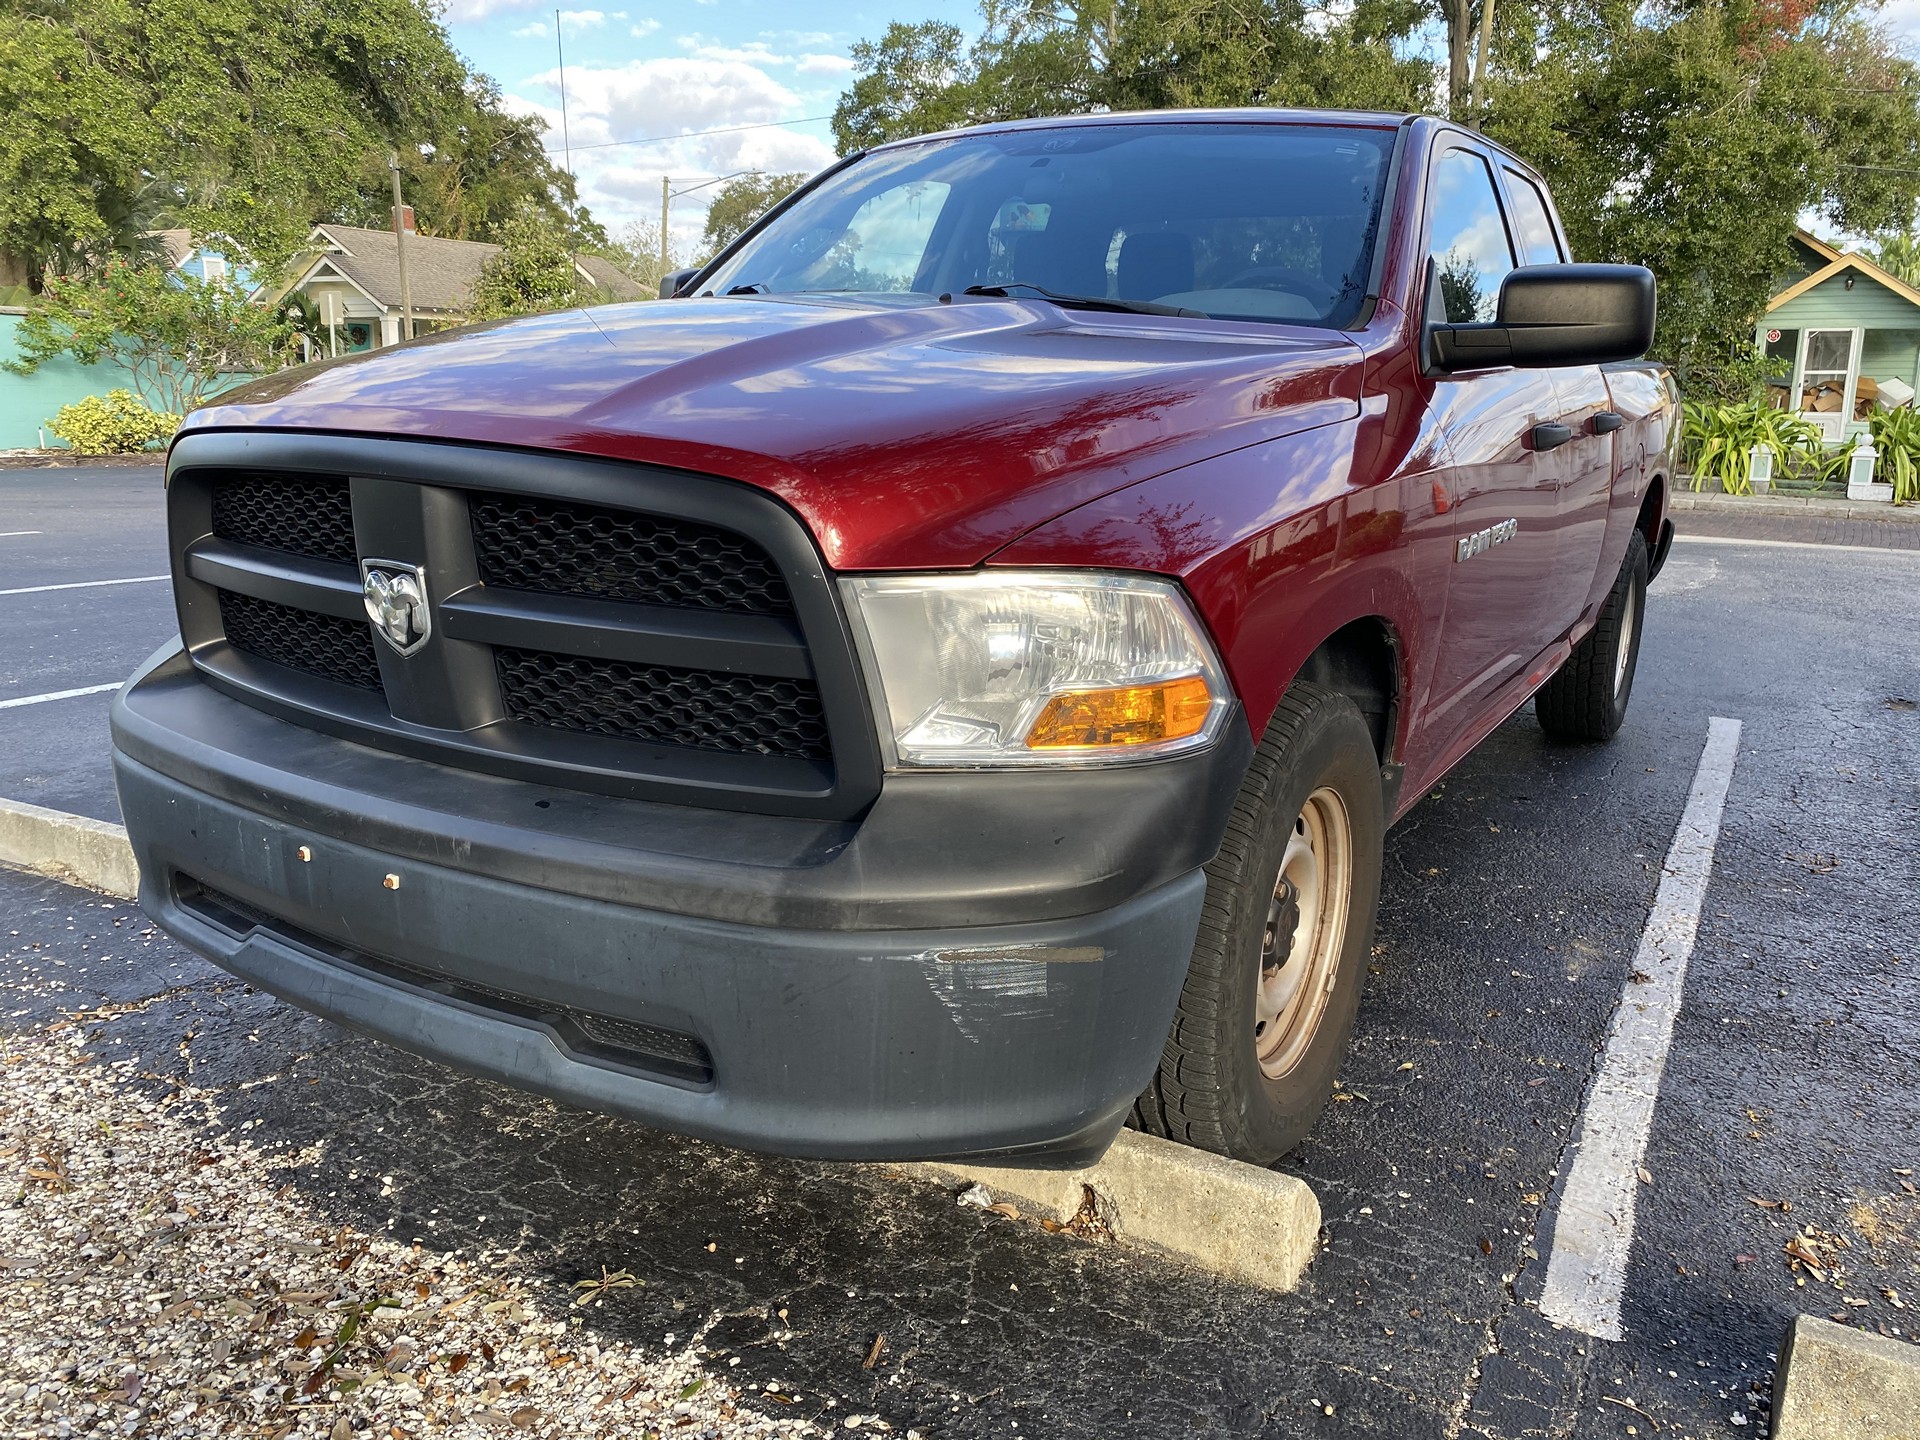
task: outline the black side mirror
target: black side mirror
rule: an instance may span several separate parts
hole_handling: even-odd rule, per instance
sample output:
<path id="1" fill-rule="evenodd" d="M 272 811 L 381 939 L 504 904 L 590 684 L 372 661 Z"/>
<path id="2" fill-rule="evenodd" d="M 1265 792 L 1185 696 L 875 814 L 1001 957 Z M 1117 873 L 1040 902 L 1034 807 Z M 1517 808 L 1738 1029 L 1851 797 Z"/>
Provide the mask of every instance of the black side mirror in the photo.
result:
<path id="1" fill-rule="evenodd" d="M 659 289 L 659 298 L 676 298 L 682 286 L 698 272 L 699 267 L 687 267 L 666 272 L 661 279 Z"/>
<path id="2" fill-rule="evenodd" d="M 1501 286 L 1497 320 L 1491 323 L 1435 324 L 1428 326 L 1428 363 L 1430 374 L 1508 366 L 1539 368 L 1603 363 L 1640 358 L 1652 344 L 1656 314 L 1656 282 L 1651 271 L 1638 265 L 1562 264 L 1524 267 L 1510 272 Z"/>

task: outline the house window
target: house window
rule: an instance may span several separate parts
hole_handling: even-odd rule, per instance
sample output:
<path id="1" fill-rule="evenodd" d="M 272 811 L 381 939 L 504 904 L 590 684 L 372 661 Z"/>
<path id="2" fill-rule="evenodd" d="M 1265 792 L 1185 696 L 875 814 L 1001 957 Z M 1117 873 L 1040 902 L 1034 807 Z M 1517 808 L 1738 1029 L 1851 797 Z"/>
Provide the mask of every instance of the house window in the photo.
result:
<path id="1" fill-rule="evenodd" d="M 1765 333 L 1765 360 L 1769 401 L 1775 409 L 1789 410 L 1798 408 L 1792 402 L 1791 388 L 1801 339 L 1800 330 L 1783 330 L 1770 328 Z"/>
<path id="2" fill-rule="evenodd" d="M 1856 332 L 1850 330 L 1809 330 L 1806 335 L 1799 408 L 1803 413 L 1845 415 L 1847 410 L 1856 336 Z"/>
<path id="3" fill-rule="evenodd" d="M 227 266 L 223 256 L 212 254 L 203 254 L 201 259 L 202 277 L 207 282 L 220 282 L 226 278 Z"/>

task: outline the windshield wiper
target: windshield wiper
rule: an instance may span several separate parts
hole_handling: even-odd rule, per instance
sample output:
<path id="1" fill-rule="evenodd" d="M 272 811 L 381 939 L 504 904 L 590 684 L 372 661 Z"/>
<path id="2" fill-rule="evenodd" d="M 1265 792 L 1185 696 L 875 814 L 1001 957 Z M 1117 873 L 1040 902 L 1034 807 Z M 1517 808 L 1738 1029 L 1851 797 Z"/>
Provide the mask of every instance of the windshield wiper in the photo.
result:
<path id="1" fill-rule="evenodd" d="M 963 295 L 994 298 L 1013 298 L 1012 291 L 1029 291 L 1061 307 L 1122 313 L 1207 318 L 1204 312 L 1150 302 L 1060 293 L 1030 282 L 1009 281 L 1000 283 L 970 285 L 962 291 Z"/>

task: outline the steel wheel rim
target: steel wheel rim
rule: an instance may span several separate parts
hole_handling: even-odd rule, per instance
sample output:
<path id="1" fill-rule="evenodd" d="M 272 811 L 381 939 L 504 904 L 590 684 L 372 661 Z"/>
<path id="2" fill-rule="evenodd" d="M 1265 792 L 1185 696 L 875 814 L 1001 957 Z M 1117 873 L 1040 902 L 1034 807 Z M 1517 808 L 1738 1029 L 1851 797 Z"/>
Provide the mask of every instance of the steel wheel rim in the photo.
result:
<path id="1" fill-rule="evenodd" d="M 1257 1062 L 1267 1079 L 1282 1079 L 1298 1066 L 1310 1045 L 1331 998 L 1347 930 L 1352 884 L 1353 843 L 1351 822 L 1345 803 L 1333 789 L 1322 787 L 1309 795 L 1294 823 L 1276 876 L 1255 982 L 1254 1041 Z"/>
<path id="2" fill-rule="evenodd" d="M 1613 686 L 1613 694 L 1617 701 L 1624 692 L 1633 653 L 1633 639 L 1639 598 L 1635 587 L 1630 582 L 1620 624 L 1620 640 L 1616 659 Z"/>

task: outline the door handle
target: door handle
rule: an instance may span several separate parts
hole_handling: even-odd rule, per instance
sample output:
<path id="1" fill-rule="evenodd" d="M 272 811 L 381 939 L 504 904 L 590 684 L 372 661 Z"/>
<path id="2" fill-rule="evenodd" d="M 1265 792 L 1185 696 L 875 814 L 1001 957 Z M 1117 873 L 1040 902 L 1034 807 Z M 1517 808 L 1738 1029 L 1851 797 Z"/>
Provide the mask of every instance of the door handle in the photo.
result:
<path id="1" fill-rule="evenodd" d="M 1605 435 L 1622 429 L 1626 423 L 1625 417 L 1616 412 L 1603 411 L 1595 414 L 1591 420 L 1591 432 L 1596 435 Z"/>
<path id="2" fill-rule="evenodd" d="M 1551 422 L 1535 425 L 1531 431 L 1532 447 L 1535 451 L 1544 451 L 1556 448 L 1572 440 L 1574 433 L 1571 427 L 1563 423 Z"/>

